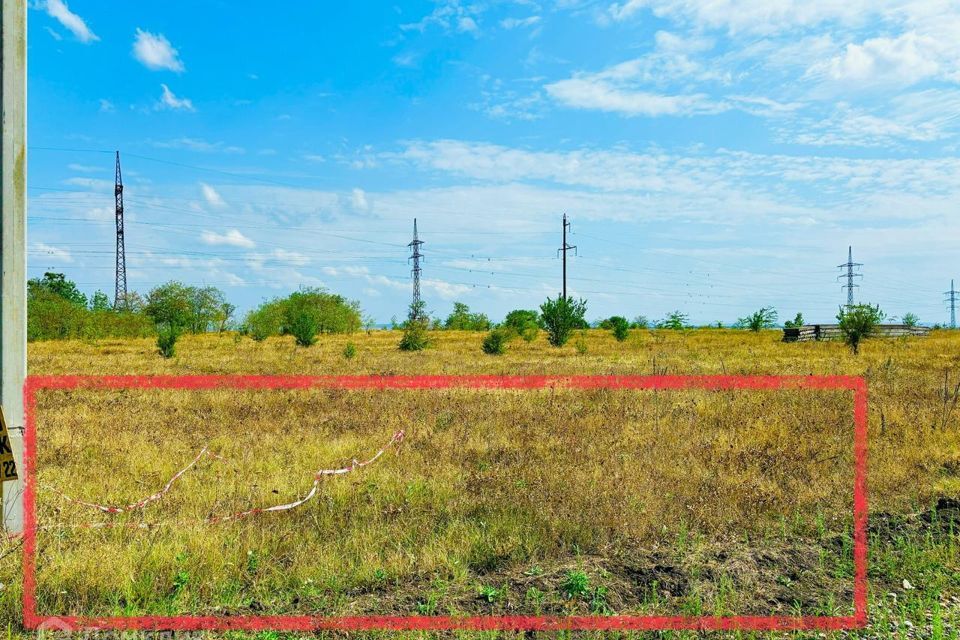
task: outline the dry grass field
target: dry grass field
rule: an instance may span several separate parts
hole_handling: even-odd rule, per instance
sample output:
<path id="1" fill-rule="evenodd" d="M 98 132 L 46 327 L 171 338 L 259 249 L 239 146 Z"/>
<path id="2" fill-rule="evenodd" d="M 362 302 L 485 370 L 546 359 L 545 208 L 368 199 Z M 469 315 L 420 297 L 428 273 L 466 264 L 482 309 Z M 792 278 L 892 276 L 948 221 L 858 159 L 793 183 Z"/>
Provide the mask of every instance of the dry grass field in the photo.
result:
<path id="1" fill-rule="evenodd" d="M 445 614 L 850 614 L 852 602 L 852 395 L 838 391 L 389 390 L 316 389 L 291 391 L 169 390 L 43 391 L 38 401 L 38 599 L 40 612 L 119 615 L 192 613 Z M 778 331 L 635 331 L 621 344 L 607 332 L 587 331 L 582 349 L 516 341 L 503 357 L 481 353 L 482 333 L 437 332 L 431 350 L 400 353 L 396 331 L 322 338 L 308 349 L 281 338 L 263 342 L 214 336 L 183 337 L 174 360 L 161 359 L 151 340 L 32 343 L 30 374 L 492 374 L 607 375 L 692 374 L 863 375 L 869 384 L 870 595 L 872 636 L 956 637 L 960 612 L 960 553 L 955 525 L 960 505 L 960 332 L 941 332 L 919 339 L 869 340 L 855 357 L 841 343 L 780 343 Z M 407 438 L 370 466 L 322 482 L 316 498 L 294 510 L 211 524 L 208 517 L 292 501 L 307 494 L 316 469 L 338 467 L 371 456 L 402 428 Z M 64 500 L 58 492 L 98 503 L 127 504 L 156 491 L 206 446 L 220 457 L 203 457 L 163 498 L 138 511 L 112 516 Z M 14 543 L 0 543 L 0 619 L 19 619 L 19 552 Z M 356 345 L 356 357 L 344 357 L 346 343 Z"/>

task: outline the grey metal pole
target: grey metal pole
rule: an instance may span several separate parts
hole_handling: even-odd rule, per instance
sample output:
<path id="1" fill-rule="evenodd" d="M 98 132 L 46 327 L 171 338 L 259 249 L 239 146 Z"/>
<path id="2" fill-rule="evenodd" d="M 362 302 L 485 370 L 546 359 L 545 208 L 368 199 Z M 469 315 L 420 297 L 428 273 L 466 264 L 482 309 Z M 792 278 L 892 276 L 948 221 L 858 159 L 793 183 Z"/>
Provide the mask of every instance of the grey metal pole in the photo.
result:
<path id="1" fill-rule="evenodd" d="M 0 352 L 0 397 L 10 433 L 10 440 L 21 480 L 4 483 L 2 494 L 2 522 L 7 532 L 18 533 L 23 530 L 23 431 L 24 423 L 23 388 L 26 372 L 26 180 L 27 161 L 26 140 L 26 37 L 26 0 L 2 0 L 2 16 L 0 20 L 2 91 L 2 152 L 0 156 L 2 183 L 0 238 Z"/>

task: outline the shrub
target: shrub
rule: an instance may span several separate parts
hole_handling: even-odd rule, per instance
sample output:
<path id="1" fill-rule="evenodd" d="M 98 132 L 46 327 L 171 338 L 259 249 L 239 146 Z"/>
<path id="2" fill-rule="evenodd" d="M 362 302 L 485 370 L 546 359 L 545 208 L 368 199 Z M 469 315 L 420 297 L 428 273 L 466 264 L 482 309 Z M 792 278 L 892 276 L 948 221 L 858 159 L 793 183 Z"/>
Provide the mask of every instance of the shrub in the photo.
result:
<path id="1" fill-rule="evenodd" d="M 911 328 L 915 327 L 919 325 L 919 317 L 915 314 L 909 312 L 904 314 L 902 318 L 902 324 L 906 326 Z"/>
<path id="2" fill-rule="evenodd" d="M 283 327 L 284 315 L 284 310 L 280 301 L 276 301 L 262 303 L 258 308 L 249 312 L 244 325 L 246 331 L 253 340 L 260 342 L 271 336 L 279 335 Z"/>
<path id="3" fill-rule="evenodd" d="M 430 343 L 428 335 L 428 321 L 421 319 L 409 320 L 405 323 L 403 335 L 398 346 L 401 351 L 419 351 L 428 347 Z"/>
<path id="4" fill-rule="evenodd" d="M 566 345 L 573 330 L 587 326 L 584 318 L 586 311 L 586 300 L 574 300 L 568 297 L 561 297 L 554 300 L 547 298 L 546 302 L 541 305 L 541 322 L 547 333 L 550 344 L 556 347 Z"/>
<path id="5" fill-rule="evenodd" d="M 425 304 L 422 300 L 416 303 L 411 303 L 407 320 L 403 323 L 402 327 L 404 332 L 398 346 L 401 351 L 419 351 L 428 347 L 430 343 L 428 333 L 430 322 L 425 310 Z"/>
<path id="6" fill-rule="evenodd" d="M 174 325 L 166 325 L 158 330 L 157 344 L 160 354 L 165 358 L 172 358 L 175 354 L 175 346 L 180 334 L 179 328 Z"/>
<path id="7" fill-rule="evenodd" d="M 784 322 L 784 328 L 798 328 L 804 326 L 804 319 L 802 313 L 798 312 L 793 320 L 788 320 Z"/>
<path id="8" fill-rule="evenodd" d="M 498 327 L 489 332 L 485 337 L 482 344 L 482 351 L 487 354 L 492 355 L 500 355 L 504 354 L 510 341 L 517 335 L 512 327 Z"/>
<path id="9" fill-rule="evenodd" d="M 287 332 L 293 335 L 298 346 L 308 347 L 313 345 L 316 341 L 316 336 L 319 330 L 318 323 L 316 317 L 306 309 L 302 308 L 291 309 L 286 319 L 287 321 Z"/>
<path id="10" fill-rule="evenodd" d="M 607 327 L 613 334 L 617 341 L 622 342 L 626 340 L 629 335 L 630 324 L 626 318 L 619 316 L 613 316 L 605 321 L 608 325 Z"/>
<path id="11" fill-rule="evenodd" d="M 588 346 L 586 342 L 586 336 L 585 332 L 581 332 L 578 337 L 575 343 L 575 347 L 579 355 L 585 355 L 588 350 Z"/>
<path id="12" fill-rule="evenodd" d="M 764 307 L 753 313 L 745 317 L 738 320 L 736 324 L 736 328 L 744 328 L 754 332 L 758 332 L 763 329 L 774 327 L 778 316 L 776 309 Z"/>
<path id="13" fill-rule="evenodd" d="M 877 325 L 881 322 L 884 316 L 879 307 L 866 304 L 858 304 L 841 308 L 837 316 L 839 328 L 845 342 L 851 349 L 855 355 L 859 353 L 859 348 L 861 341 L 875 334 Z"/>
<path id="14" fill-rule="evenodd" d="M 343 355 L 345 359 L 350 360 L 354 358 L 356 354 L 356 349 L 355 345 L 351 342 L 346 344 L 343 350 Z"/>
<path id="15" fill-rule="evenodd" d="M 688 328 L 688 316 L 678 310 L 670 313 L 663 319 L 657 323 L 657 328 L 675 330 L 682 330 Z"/>
<path id="16" fill-rule="evenodd" d="M 508 313 L 502 326 L 511 328 L 521 337 L 527 342 L 531 342 L 535 340 L 539 332 L 540 317 L 537 311 L 531 310 L 515 310 Z"/>
<path id="17" fill-rule="evenodd" d="M 443 328 L 451 330 L 485 331 L 490 329 L 491 325 L 489 318 L 485 314 L 479 313 L 471 313 L 467 305 L 460 302 L 455 302 L 453 311 L 447 318 L 443 324 Z"/>

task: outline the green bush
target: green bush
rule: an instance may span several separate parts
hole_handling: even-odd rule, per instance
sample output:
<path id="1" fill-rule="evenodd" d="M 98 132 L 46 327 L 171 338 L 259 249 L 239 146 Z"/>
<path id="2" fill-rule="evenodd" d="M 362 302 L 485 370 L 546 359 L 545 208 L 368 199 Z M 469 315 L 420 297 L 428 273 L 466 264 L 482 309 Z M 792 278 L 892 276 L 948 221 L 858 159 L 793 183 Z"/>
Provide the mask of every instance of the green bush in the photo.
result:
<path id="1" fill-rule="evenodd" d="M 281 302 L 277 300 L 261 304 L 258 308 L 248 313 L 244 324 L 245 332 L 254 340 L 260 342 L 271 336 L 280 335 L 284 321 L 284 310 Z"/>
<path id="2" fill-rule="evenodd" d="M 775 309 L 765 307 L 743 318 L 739 318 L 735 326 L 738 328 L 743 328 L 755 332 L 775 326 L 778 315 Z"/>
<path id="3" fill-rule="evenodd" d="M 487 354 L 492 355 L 502 355 L 506 353 L 509 342 L 518 335 L 512 327 L 498 327 L 489 332 L 485 337 L 482 344 L 482 351 Z"/>
<path id="4" fill-rule="evenodd" d="M 180 335 L 180 331 L 175 325 L 167 325 L 158 330 L 157 344 L 160 354 L 165 358 L 172 358 L 175 354 L 175 345 Z"/>
<path id="5" fill-rule="evenodd" d="M 400 350 L 405 351 L 419 351 L 425 349 L 429 346 L 430 342 L 428 335 L 428 321 L 424 319 L 409 320 L 404 324 L 403 335 L 398 345 Z"/>
<path id="6" fill-rule="evenodd" d="M 565 345 L 568 341 L 571 334 L 575 329 L 586 328 L 587 323 L 584 318 L 586 311 L 586 300 L 574 300 L 568 297 L 565 298 L 561 296 L 554 300 L 547 298 L 546 302 L 541 305 L 541 322 L 548 335 L 548 339 L 551 345 L 558 347 Z"/>
<path id="7" fill-rule="evenodd" d="M 479 313 L 471 313 L 467 305 L 460 302 L 455 302 L 453 311 L 447 318 L 443 324 L 443 329 L 454 330 L 485 331 L 490 329 L 491 323 L 489 319 L 485 314 Z"/>
<path id="8" fill-rule="evenodd" d="M 784 328 L 799 328 L 804 326 L 804 319 L 802 313 L 798 312 L 793 320 L 788 320 L 784 322 Z"/>
<path id="9" fill-rule="evenodd" d="M 502 326 L 512 328 L 521 338 L 527 342 L 531 342 L 536 339 L 540 328 L 540 316 L 538 312 L 533 310 L 513 310 L 507 314 Z"/>
<path id="10" fill-rule="evenodd" d="M 314 288 L 304 288 L 284 298 L 277 298 L 263 303 L 256 309 L 249 312 L 244 322 L 246 330 L 254 340 L 261 341 L 270 336 L 283 335 L 293 335 L 299 344 L 314 344 L 316 334 L 329 333 L 353 333 L 362 327 L 363 321 L 358 302 L 349 300 L 339 295 L 329 293 L 322 289 Z M 219 321 L 227 310 L 220 307 L 215 318 Z M 314 333 L 309 339 L 307 335 L 312 329 Z"/>
<path id="11" fill-rule="evenodd" d="M 840 331 L 846 344 L 850 347 L 854 355 L 858 354 L 861 341 L 871 336 L 876 332 L 877 326 L 883 319 L 884 315 L 878 305 L 874 306 L 867 304 L 859 304 L 840 308 L 837 317 Z"/>
<path id="12" fill-rule="evenodd" d="M 356 346 L 352 343 L 347 343 L 343 350 L 343 355 L 345 359 L 350 360 L 354 358 L 356 354 Z"/>
<path id="13" fill-rule="evenodd" d="M 617 341 L 622 342 L 626 340 L 629 336 L 630 324 L 626 318 L 619 316 L 612 316 L 603 322 L 606 326 L 604 327 L 612 332 Z"/>
<path id="14" fill-rule="evenodd" d="M 663 319 L 657 323 L 657 328 L 675 330 L 682 330 L 689 327 L 688 315 L 677 310 L 670 313 Z"/>
<path id="15" fill-rule="evenodd" d="M 317 321 L 315 316 L 305 309 L 295 309 L 290 311 L 287 320 L 288 324 L 287 331 L 294 336 L 298 346 L 308 347 L 313 345 L 316 341 L 316 336 L 319 329 Z"/>

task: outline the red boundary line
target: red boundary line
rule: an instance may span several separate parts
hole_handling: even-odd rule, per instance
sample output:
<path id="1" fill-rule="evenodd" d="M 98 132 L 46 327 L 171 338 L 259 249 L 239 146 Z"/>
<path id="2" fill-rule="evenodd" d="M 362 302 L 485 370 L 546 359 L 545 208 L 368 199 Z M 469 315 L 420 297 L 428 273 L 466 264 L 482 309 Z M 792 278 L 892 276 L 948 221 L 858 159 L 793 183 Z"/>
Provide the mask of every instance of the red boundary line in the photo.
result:
<path id="1" fill-rule="evenodd" d="M 215 631 L 242 630 L 311 631 L 327 629 L 356 630 L 738 630 L 750 631 L 833 630 L 865 628 L 868 620 L 867 587 L 867 386 L 864 378 L 848 376 L 448 376 L 272 376 L 208 375 L 200 376 L 29 376 L 23 388 L 26 413 L 25 452 L 25 527 L 23 564 L 23 621 L 26 629 L 205 630 Z M 55 616 L 38 614 L 36 599 L 36 515 L 35 510 L 36 392 L 45 389 L 185 389 L 198 390 L 223 388 L 272 389 L 338 388 L 343 389 L 443 389 L 447 388 L 532 389 L 553 387 L 593 389 L 677 390 L 690 389 L 724 390 L 737 389 L 779 390 L 800 389 L 824 390 L 837 389 L 854 392 L 854 616 L 485 616 L 461 617 L 437 616 L 158 616 L 114 617 Z"/>

